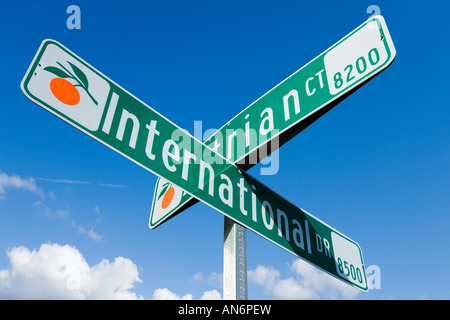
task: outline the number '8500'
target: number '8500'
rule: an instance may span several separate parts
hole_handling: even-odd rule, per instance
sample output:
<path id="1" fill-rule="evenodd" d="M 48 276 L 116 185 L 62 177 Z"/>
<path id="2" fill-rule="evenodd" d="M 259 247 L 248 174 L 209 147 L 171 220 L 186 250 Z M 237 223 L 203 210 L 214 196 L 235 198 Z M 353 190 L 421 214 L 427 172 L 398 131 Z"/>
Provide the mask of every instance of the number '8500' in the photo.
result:
<path id="1" fill-rule="evenodd" d="M 344 261 L 339 257 L 337 261 L 338 261 L 338 265 L 339 271 L 342 274 L 346 274 L 344 275 L 348 277 L 350 276 L 353 280 L 357 280 L 359 283 L 363 283 L 363 277 L 362 272 L 360 268 L 356 267 L 352 264 L 351 264 L 344 260 Z"/>

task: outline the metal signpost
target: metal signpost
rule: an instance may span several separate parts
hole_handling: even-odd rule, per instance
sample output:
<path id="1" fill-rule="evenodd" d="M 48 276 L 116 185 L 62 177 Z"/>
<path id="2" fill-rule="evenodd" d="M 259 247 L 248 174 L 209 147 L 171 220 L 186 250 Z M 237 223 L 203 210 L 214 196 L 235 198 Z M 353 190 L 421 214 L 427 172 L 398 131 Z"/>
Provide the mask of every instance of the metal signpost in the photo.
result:
<path id="1" fill-rule="evenodd" d="M 247 287 L 247 279 L 246 228 L 226 217 L 224 217 L 224 247 L 223 276 L 223 300 L 247 300 L 248 296 Z"/>
<path id="2" fill-rule="evenodd" d="M 395 50 L 382 17 L 377 16 L 365 23 L 302 69 L 308 71 L 296 73 L 274 89 L 280 93 L 267 98 L 268 94 L 259 99 L 261 107 L 255 108 L 256 115 L 263 119 L 258 132 L 265 137 L 251 150 L 252 142 L 248 139 L 249 148 L 240 153 L 237 149 L 234 158 L 230 140 L 225 143 L 225 153 L 199 141 L 119 86 L 55 40 L 45 40 L 39 49 L 21 84 L 22 90 L 29 99 L 88 135 L 146 169 L 165 179 L 158 181 L 154 199 L 154 206 L 174 211 L 192 198 L 196 198 L 222 213 L 232 224 L 225 223 L 225 233 L 233 236 L 229 243 L 225 237 L 224 249 L 236 257 L 231 263 L 245 269 L 245 273 L 235 276 L 234 295 L 224 290 L 224 298 L 246 298 L 246 250 L 240 249 L 240 245 L 245 245 L 245 227 L 337 278 L 366 292 L 368 288 L 361 250 L 357 243 L 310 214 L 294 205 L 252 177 L 235 165 L 235 160 L 243 158 L 271 139 L 276 128 L 284 128 L 285 132 L 303 118 L 331 101 L 341 98 L 388 66 L 395 57 Z M 321 91 L 325 92 L 326 100 L 318 95 Z M 281 97 L 281 112 L 276 105 Z M 299 120 L 294 118 L 294 114 L 298 114 Z M 224 261 L 224 269 L 229 265 Z"/>

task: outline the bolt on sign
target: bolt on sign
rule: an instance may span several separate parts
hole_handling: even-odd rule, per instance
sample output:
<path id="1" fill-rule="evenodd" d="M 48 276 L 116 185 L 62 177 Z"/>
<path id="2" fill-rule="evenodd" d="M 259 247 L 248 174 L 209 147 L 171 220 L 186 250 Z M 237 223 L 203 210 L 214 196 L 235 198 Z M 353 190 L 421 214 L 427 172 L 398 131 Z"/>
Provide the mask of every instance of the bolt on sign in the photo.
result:
<path id="1" fill-rule="evenodd" d="M 389 66 L 397 55 L 383 16 L 374 16 L 346 36 L 272 89 L 241 112 L 205 141 L 206 145 L 241 169 L 246 170 L 277 149 L 357 89 Z M 198 201 L 189 195 L 175 198 L 170 206 L 164 207 L 158 199 L 164 190 L 173 190 L 161 188 L 166 182 L 157 180 L 148 226 L 153 229 Z M 175 194 L 182 194 L 182 190 L 175 187 Z"/>
<path id="2" fill-rule="evenodd" d="M 86 134 L 156 175 L 167 180 L 161 184 L 162 193 L 157 196 L 162 206 L 170 207 L 171 201 L 165 199 L 165 194 L 172 193 L 170 199 L 176 196 L 175 185 L 185 192 L 177 195 L 181 201 L 188 196 L 196 198 L 279 246 L 343 281 L 364 291 L 368 288 L 361 250 L 357 243 L 291 203 L 240 169 L 230 160 L 196 139 L 115 83 L 58 42 L 46 39 L 41 45 L 21 84 L 24 94 L 32 101 Z M 335 69 L 336 89 L 343 90 L 353 85 L 340 83 L 339 69 Z M 333 55 L 332 49 L 326 53 Z M 378 24 L 380 20 L 373 20 Z"/>

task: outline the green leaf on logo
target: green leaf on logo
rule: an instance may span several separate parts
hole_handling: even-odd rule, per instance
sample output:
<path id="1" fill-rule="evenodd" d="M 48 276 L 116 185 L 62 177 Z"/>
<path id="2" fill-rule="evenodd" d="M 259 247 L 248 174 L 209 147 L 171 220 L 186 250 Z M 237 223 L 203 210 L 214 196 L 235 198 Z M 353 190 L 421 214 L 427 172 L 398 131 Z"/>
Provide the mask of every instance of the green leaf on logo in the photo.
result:
<path id="1" fill-rule="evenodd" d="M 61 78 L 70 78 L 70 75 L 69 75 L 62 70 L 58 68 L 51 66 L 47 66 L 49 67 L 45 67 L 44 70 L 52 73 Z"/>
<path id="2" fill-rule="evenodd" d="M 163 184 L 161 191 L 158 196 L 157 199 L 157 201 L 165 194 L 166 190 L 170 187 L 170 183 L 166 182 L 168 183 Z"/>
<path id="3" fill-rule="evenodd" d="M 84 86 L 87 91 L 89 83 L 86 76 L 79 68 L 69 61 L 67 61 L 71 67 L 75 74 Z"/>

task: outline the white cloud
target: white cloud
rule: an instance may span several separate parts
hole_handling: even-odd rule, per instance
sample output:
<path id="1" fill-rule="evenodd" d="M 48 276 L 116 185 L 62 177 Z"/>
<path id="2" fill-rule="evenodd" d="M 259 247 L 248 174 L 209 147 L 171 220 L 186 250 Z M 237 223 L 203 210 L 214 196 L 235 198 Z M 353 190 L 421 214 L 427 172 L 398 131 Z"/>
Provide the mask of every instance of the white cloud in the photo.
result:
<path id="1" fill-rule="evenodd" d="M 33 203 L 32 206 L 37 213 L 48 218 L 59 218 L 64 220 L 69 217 L 69 209 L 52 208 L 57 199 L 57 197 L 53 191 L 45 192 L 50 200 L 44 198 L 44 191 L 38 187 L 34 178 L 22 178 L 16 175 L 9 175 L 1 171 L 0 172 L 0 200 L 4 199 L 6 194 L 6 189 L 18 189 L 32 192 L 40 195 L 41 199 Z M 81 234 L 85 234 L 89 238 L 95 241 L 101 241 L 104 236 L 95 231 L 93 226 L 89 228 L 76 224 L 72 219 L 72 226 Z M 56 180 L 41 178 L 36 178 L 39 180 L 69 184 L 91 184 L 85 181 L 65 180 Z M 96 223 L 100 222 L 103 216 L 103 214 L 98 206 L 94 206 L 93 210 L 96 216 Z"/>
<path id="2" fill-rule="evenodd" d="M 86 234 L 88 238 L 89 238 L 97 242 L 102 240 L 104 236 L 98 233 L 94 230 L 94 226 L 89 229 L 87 229 L 82 226 L 78 225 L 73 221 L 72 222 L 72 226 L 79 231 L 77 232 L 81 234 Z"/>
<path id="3" fill-rule="evenodd" d="M 186 294 L 182 296 L 175 293 L 171 291 L 167 288 L 160 288 L 154 291 L 152 299 L 155 300 L 193 300 L 194 298 L 192 294 Z M 196 272 L 189 281 L 194 281 L 207 284 L 213 287 L 222 286 L 222 274 L 218 274 L 213 272 L 206 276 L 201 272 Z M 200 300 L 221 300 L 222 298 L 221 293 L 215 289 L 204 292 L 200 298 Z"/>
<path id="4" fill-rule="evenodd" d="M 72 221 L 72 226 L 81 234 L 86 234 L 88 238 L 89 238 L 95 241 L 100 241 L 105 237 L 94 230 L 94 226 L 91 226 L 89 229 L 82 226 L 78 224 L 73 220 Z M 93 211 L 94 212 L 96 217 L 97 217 L 95 222 L 98 223 L 102 220 L 103 213 L 102 212 L 98 206 L 94 206 Z"/>
<path id="5" fill-rule="evenodd" d="M 199 272 L 195 274 L 194 274 L 192 278 L 194 281 L 198 281 L 202 282 L 206 280 L 205 279 L 202 273 L 203 272 Z"/>
<path id="6" fill-rule="evenodd" d="M 98 185 L 103 187 L 116 188 L 126 188 L 126 186 L 124 185 L 115 184 L 105 183 L 99 183 Z"/>
<path id="7" fill-rule="evenodd" d="M 194 274 L 192 278 L 193 281 L 197 281 L 199 282 L 206 283 L 211 286 L 213 287 L 222 286 L 223 279 L 223 275 L 215 272 L 211 272 L 209 276 L 205 277 L 202 273 L 203 272 L 199 272 L 195 274 Z"/>
<path id="8" fill-rule="evenodd" d="M 153 295 L 152 300 L 193 300 L 193 295 L 191 294 L 186 294 L 182 296 L 178 295 L 175 293 L 166 288 L 159 288 L 154 291 Z M 204 292 L 200 299 L 201 300 L 220 300 L 222 299 L 221 294 L 216 290 L 215 289 L 208 291 Z"/>
<path id="9" fill-rule="evenodd" d="M 192 294 L 187 294 L 181 297 L 178 295 L 172 292 L 166 288 L 160 288 L 156 290 L 155 290 L 153 294 L 152 300 L 193 300 L 193 298 Z"/>
<path id="10" fill-rule="evenodd" d="M 313 289 L 320 294 L 324 295 L 328 298 L 335 299 L 341 296 L 344 298 L 350 299 L 353 298 L 360 293 L 360 291 L 341 281 L 321 271 L 315 267 L 308 263 L 302 260 L 297 260 L 292 264 L 291 268 L 295 273 L 301 277 L 302 283 L 305 287 Z"/>
<path id="11" fill-rule="evenodd" d="M 280 276 L 280 272 L 272 267 L 267 267 L 260 265 L 254 270 L 249 270 L 248 273 L 248 281 L 271 288 L 279 277 Z"/>
<path id="12" fill-rule="evenodd" d="M 79 184 L 90 185 L 95 183 L 93 183 L 88 181 L 84 181 L 67 179 L 51 179 L 39 177 L 36 179 L 48 182 L 66 184 Z M 105 183 L 98 183 L 97 185 L 99 186 L 113 188 L 124 188 L 127 186 L 117 184 Z"/>
<path id="13" fill-rule="evenodd" d="M 6 194 L 6 189 L 19 189 L 36 193 L 43 197 L 42 191 L 38 188 L 34 179 L 30 177 L 25 179 L 20 177 L 16 175 L 9 175 L 0 171 L 0 198 Z"/>
<path id="14" fill-rule="evenodd" d="M 50 182 L 66 184 L 90 184 L 90 182 L 84 181 L 75 180 L 63 179 L 50 179 L 38 177 L 37 179 L 40 180 Z"/>
<path id="15" fill-rule="evenodd" d="M 350 299 L 355 297 L 360 291 L 346 284 L 323 272 L 306 262 L 300 259 L 294 261 L 290 267 L 290 274 L 286 279 L 281 279 L 280 272 L 272 267 L 268 267 L 260 265 L 254 270 L 248 270 L 248 282 L 263 286 L 266 293 L 280 299 L 336 299 L 341 297 L 345 299 Z"/>
<path id="16" fill-rule="evenodd" d="M 32 251 L 22 246 L 13 248 L 6 252 L 10 262 L 10 269 L 0 270 L 0 299 L 125 299 L 143 299 L 132 291 L 136 282 L 141 282 L 136 265 L 130 260 L 119 256 L 112 262 L 105 259 L 96 265 L 90 267 L 80 252 L 75 248 L 67 245 L 51 244 L 44 244 L 37 250 Z"/>
<path id="17" fill-rule="evenodd" d="M 69 212 L 68 210 L 60 209 L 53 209 L 48 206 L 46 202 L 40 200 L 36 202 L 31 206 L 36 210 L 37 214 L 38 213 L 49 218 L 59 218 L 64 219 L 68 217 L 69 216 Z"/>
<path id="18" fill-rule="evenodd" d="M 297 280 L 290 276 L 289 278 L 277 281 L 273 287 L 272 290 L 273 295 L 279 298 L 288 300 L 289 299 L 316 299 L 319 297 L 313 289 L 303 285 Z"/>
<path id="19" fill-rule="evenodd" d="M 222 299 L 221 295 L 217 290 L 213 289 L 214 290 L 204 292 L 204 293 L 200 299 L 201 300 L 220 300 Z"/>

